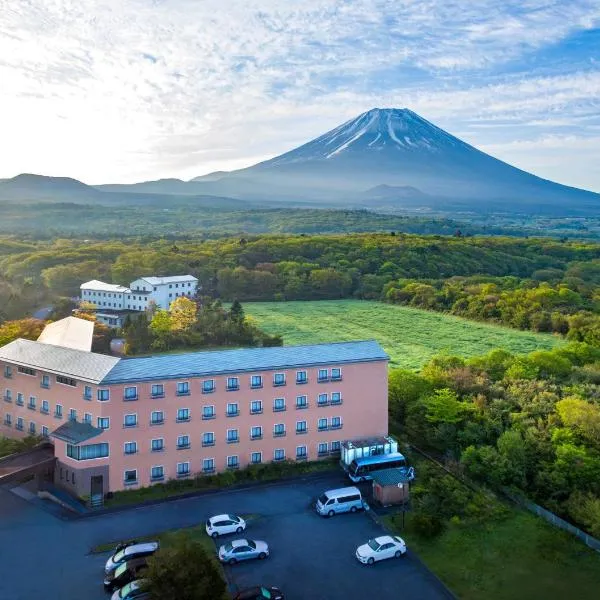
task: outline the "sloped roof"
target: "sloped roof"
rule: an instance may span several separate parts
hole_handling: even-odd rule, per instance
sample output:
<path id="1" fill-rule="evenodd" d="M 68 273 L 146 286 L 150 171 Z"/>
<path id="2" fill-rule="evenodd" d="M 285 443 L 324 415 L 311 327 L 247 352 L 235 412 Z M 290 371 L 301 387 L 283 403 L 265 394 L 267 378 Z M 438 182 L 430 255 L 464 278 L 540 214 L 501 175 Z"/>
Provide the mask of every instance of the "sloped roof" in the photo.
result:
<path id="1" fill-rule="evenodd" d="M 157 277 L 153 276 L 147 277 L 141 277 L 137 279 L 143 280 L 152 285 L 161 285 L 169 283 L 198 281 L 198 279 L 191 275 L 180 275 L 182 276 L 177 276 Z"/>
<path id="2" fill-rule="evenodd" d="M 92 346 L 94 327 L 94 322 L 87 320 L 69 316 L 46 326 L 36 341 L 42 343 L 89 352 Z"/>
<path id="3" fill-rule="evenodd" d="M 80 285 L 80 289 L 89 289 L 97 291 L 107 292 L 128 293 L 132 290 L 128 288 L 120 285 L 107 283 L 97 280 L 91 280 Z"/>
<path id="4" fill-rule="evenodd" d="M 103 430 L 95 427 L 88 423 L 82 423 L 75 421 L 68 421 L 60 426 L 50 434 L 51 436 L 71 444 L 78 444 L 88 440 L 101 434 Z"/>
<path id="5" fill-rule="evenodd" d="M 137 381 L 196 377 L 201 376 L 313 366 L 389 360 L 388 356 L 375 340 L 363 341 L 345 342 L 316 345 L 210 351 L 136 358 L 123 358 L 103 379 L 102 384 L 123 383 Z"/>
<path id="6" fill-rule="evenodd" d="M 397 485 L 400 483 L 405 483 L 409 481 L 405 469 L 390 468 L 390 469 L 377 470 L 371 472 L 372 480 L 381 485 Z"/>
<path id="7" fill-rule="evenodd" d="M 19 365 L 36 368 L 44 371 L 63 375 L 84 381 L 98 384 L 121 359 L 115 357 L 23 339 L 18 339 L 0 348 L 0 359 Z"/>

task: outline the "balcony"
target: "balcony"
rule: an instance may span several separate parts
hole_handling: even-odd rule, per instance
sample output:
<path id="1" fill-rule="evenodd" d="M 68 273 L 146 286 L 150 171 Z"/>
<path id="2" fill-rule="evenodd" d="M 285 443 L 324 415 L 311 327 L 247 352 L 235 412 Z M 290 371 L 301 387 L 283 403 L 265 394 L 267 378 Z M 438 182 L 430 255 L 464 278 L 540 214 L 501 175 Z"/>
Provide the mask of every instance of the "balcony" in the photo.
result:
<path id="1" fill-rule="evenodd" d="M 250 437 L 251 441 L 260 440 L 264 439 L 262 434 L 257 434 L 259 435 L 251 435 Z"/>
<path id="2" fill-rule="evenodd" d="M 274 438 L 278 438 L 285 437 L 286 435 L 286 431 L 281 431 L 283 432 L 274 432 L 273 435 Z"/>
<path id="3" fill-rule="evenodd" d="M 309 407 L 308 403 L 304 403 L 306 404 L 296 404 L 296 409 L 299 410 L 308 409 Z"/>
<path id="4" fill-rule="evenodd" d="M 123 397 L 123 401 L 127 402 L 132 401 L 137 401 L 139 398 L 137 394 L 133 395 L 124 395 Z"/>
<path id="5" fill-rule="evenodd" d="M 296 429 L 296 435 L 303 435 L 308 433 L 308 429 L 299 429 L 301 430 Z"/>
<path id="6" fill-rule="evenodd" d="M 177 445 L 176 448 L 178 450 L 183 450 L 190 449 L 192 444 L 188 443 L 184 445 Z"/>
<path id="7" fill-rule="evenodd" d="M 318 407 L 324 407 L 329 405 L 331 403 L 327 400 L 325 401 L 318 401 L 317 404 Z"/>
<path id="8" fill-rule="evenodd" d="M 161 420 L 154 420 L 150 422 L 150 425 L 153 426 L 159 426 L 164 424 L 164 419 L 159 419 Z"/>
<path id="9" fill-rule="evenodd" d="M 227 469 L 230 470 L 238 470 L 239 468 L 239 464 L 233 464 L 231 465 L 227 465 Z"/>
<path id="10" fill-rule="evenodd" d="M 176 396 L 188 396 L 190 395 L 190 391 L 189 389 L 187 390 L 177 390 L 176 392 Z"/>
<path id="11" fill-rule="evenodd" d="M 165 395 L 164 390 L 163 392 L 150 394 L 151 399 L 160 399 L 165 397 Z"/>
<path id="12" fill-rule="evenodd" d="M 227 439 L 227 444 L 235 444 L 239 443 L 239 438 L 240 437 L 236 438 Z"/>
<path id="13" fill-rule="evenodd" d="M 214 413 L 210 414 L 203 414 L 202 416 L 202 420 L 211 420 L 216 418 L 216 414 Z M 188 418 L 185 420 L 189 420 L 189 416 Z"/>
<path id="14" fill-rule="evenodd" d="M 287 410 L 285 405 L 280 407 L 275 407 L 273 408 L 273 412 L 285 412 Z"/>
<path id="15" fill-rule="evenodd" d="M 263 410 L 261 407 L 260 409 L 252 410 L 251 408 L 250 414 L 252 415 L 256 415 L 263 414 Z"/>
<path id="16" fill-rule="evenodd" d="M 202 471 L 205 474 L 211 474 L 215 473 L 215 467 L 204 467 Z"/>
<path id="17" fill-rule="evenodd" d="M 190 416 L 185 416 L 187 417 L 177 417 L 176 419 L 176 423 L 181 423 L 188 422 L 191 420 Z M 203 415 L 203 419 L 205 418 Z"/>
<path id="18" fill-rule="evenodd" d="M 308 457 L 307 455 L 303 455 L 299 456 L 296 456 L 296 461 L 306 461 Z"/>
<path id="19" fill-rule="evenodd" d="M 341 423 L 339 424 L 332 424 L 330 427 L 331 430 L 337 430 L 342 429 L 343 425 Z"/>
<path id="20" fill-rule="evenodd" d="M 189 471 L 187 472 L 177 473 L 177 479 L 183 479 L 189 477 L 191 473 Z"/>
<path id="21" fill-rule="evenodd" d="M 239 391 L 240 387 L 239 385 L 234 385 L 236 386 L 228 386 L 226 387 L 226 391 L 230 392 L 231 391 Z"/>
<path id="22" fill-rule="evenodd" d="M 318 426 L 318 431 L 321 432 L 328 431 L 329 429 L 330 428 L 326 425 L 322 426 Z"/>
<path id="23" fill-rule="evenodd" d="M 240 411 L 238 410 L 234 411 L 236 412 L 227 412 L 226 415 L 228 417 L 236 417 L 240 415 Z"/>
<path id="24" fill-rule="evenodd" d="M 336 405 L 334 406 L 340 405 L 344 402 L 343 401 L 341 398 L 336 400 L 333 399 L 330 401 L 330 405 Z"/>
<path id="25" fill-rule="evenodd" d="M 8 396 L 4 395 L 6 396 L 3 396 L 3 400 L 8 403 L 12 403 L 12 397 Z"/>

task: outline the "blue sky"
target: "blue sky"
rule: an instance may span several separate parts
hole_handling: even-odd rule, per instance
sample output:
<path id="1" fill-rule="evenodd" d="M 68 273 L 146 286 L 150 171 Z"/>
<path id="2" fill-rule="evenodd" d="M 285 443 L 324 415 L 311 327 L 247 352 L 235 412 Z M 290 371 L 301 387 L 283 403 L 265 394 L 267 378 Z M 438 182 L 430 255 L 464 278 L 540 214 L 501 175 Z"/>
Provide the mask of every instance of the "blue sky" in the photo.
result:
<path id="1" fill-rule="evenodd" d="M 129 182 L 167 177 L 189 178 L 215 170 L 239 168 L 284 152 L 373 107 L 406 107 L 486 152 L 540 176 L 600 192 L 600 2 L 593 0 L 302 0 L 0 0 L 0 178 L 28 172 L 75 177 L 89 183 Z"/>

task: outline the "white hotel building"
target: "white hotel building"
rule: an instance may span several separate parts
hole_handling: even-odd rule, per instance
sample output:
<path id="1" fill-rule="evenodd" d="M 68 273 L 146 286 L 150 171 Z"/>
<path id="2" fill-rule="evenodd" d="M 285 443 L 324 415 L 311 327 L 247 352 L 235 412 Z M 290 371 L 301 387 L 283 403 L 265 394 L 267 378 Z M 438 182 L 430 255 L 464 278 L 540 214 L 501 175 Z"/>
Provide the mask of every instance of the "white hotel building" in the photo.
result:
<path id="1" fill-rule="evenodd" d="M 159 277 L 145 277 L 137 279 L 127 287 L 95 280 L 88 281 L 80 286 L 82 301 L 95 305 L 97 309 L 96 315 L 98 320 L 110 326 L 122 326 L 126 311 L 134 311 L 139 312 L 147 310 L 152 302 L 157 308 L 168 309 L 172 301 L 181 296 L 192 298 L 196 295 L 198 288 L 198 279 L 190 275 Z"/>

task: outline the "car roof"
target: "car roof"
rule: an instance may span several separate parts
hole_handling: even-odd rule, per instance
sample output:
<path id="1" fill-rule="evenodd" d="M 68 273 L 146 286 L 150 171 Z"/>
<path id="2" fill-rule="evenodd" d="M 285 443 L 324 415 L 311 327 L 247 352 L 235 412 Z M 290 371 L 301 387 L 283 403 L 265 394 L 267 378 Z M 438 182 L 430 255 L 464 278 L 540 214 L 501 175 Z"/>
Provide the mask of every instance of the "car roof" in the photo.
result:
<path id="1" fill-rule="evenodd" d="M 232 547 L 247 546 L 251 541 L 252 540 L 244 539 L 239 539 L 231 541 Z"/>
<path id="2" fill-rule="evenodd" d="M 231 518 L 229 517 L 233 517 L 240 518 L 236 515 L 232 514 L 219 514 L 221 515 L 217 515 L 210 517 L 209 521 L 227 520 Z"/>
<path id="3" fill-rule="evenodd" d="M 131 556 L 129 555 L 145 552 L 151 552 L 157 550 L 159 546 L 159 542 L 148 542 L 146 543 L 141 543 L 132 545 L 127 547 L 124 551 L 126 556 Z"/>
<path id="4" fill-rule="evenodd" d="M 324 492 L 328 497 L 336 497 L 341 495 L 350 494 L 360 494 L 360 490 L 356 487 L 352 486 L 350 487 L 340 488 L 336 489 L 328 490 Z"/>

